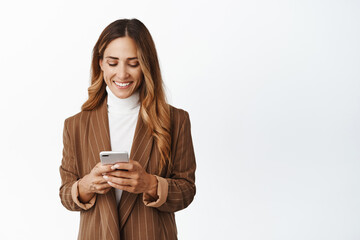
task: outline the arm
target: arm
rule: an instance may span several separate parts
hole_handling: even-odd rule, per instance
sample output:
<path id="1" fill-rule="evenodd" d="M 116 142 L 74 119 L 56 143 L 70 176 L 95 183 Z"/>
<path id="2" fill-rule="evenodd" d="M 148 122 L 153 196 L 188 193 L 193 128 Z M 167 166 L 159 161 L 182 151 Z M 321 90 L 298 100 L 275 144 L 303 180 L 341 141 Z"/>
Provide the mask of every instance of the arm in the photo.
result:
<path id="1" fill-rule="evenodd" d="M 66 209 L 73 211 L 77 211 L 90 209 L 95 203 L 96 199 L 96 193 L 91 196 L 84 194 L 83 188 L 79 193 L 79 185 L 82 179 L 79 179 L 77 168 L 77 162 L 76 164 L 75 154 L 71 140 L 68 128 L 68 120 L 65 120 L 64 126 L 63 137 L 63 154 L 62 163 L 60 167 L 60 173 L 62 182 L 59 193 L 61 202 Z M 80 194 L 86 198 L 80 198 Z M 81 202 L 82 199 L 85 202 Z"/>
<path id="2" fill-rule="evenodd" d="M 74 145 L 70 137 L 68 120 L 65 120 L 63 138 L 64 145 L 63 152 L 63 157 L 60 168 L 61 181 L 60 194 L 61 203 L 68 209 L 72 211 L 88 210 L 95 204 L 97 193 L 104 194 L 112 188 L 102 179 L 102 173 L 111 171 L 110 166 L 102 166 L 101 163 L 97 164 L 91 171 L 91 172 L 80 179 L 77 167 L 76 155 L 73 147 Z"/>
<path id="3" fill-rule="evenodd" d="M 196 192 L 195 183 L 195 171 L 196 167 L 195 158 L 191 135 L 191 127 L 188 113 L 184 112 L 185 117 L 180 128 L 177 143 L 175 149 L 172 154 L 173 161 L 172 172 L 170 178 L 164 178 L 157 176 L 156 177 L 158 181 L 157 192 L 159 198 L 153 203 L 154 199 L 148 194 L 143 195 L 144 204 L 150 207 L 156 207 L 158 210 L 168 212 L 174 212 L 186 208 L 192 201 Z"/>

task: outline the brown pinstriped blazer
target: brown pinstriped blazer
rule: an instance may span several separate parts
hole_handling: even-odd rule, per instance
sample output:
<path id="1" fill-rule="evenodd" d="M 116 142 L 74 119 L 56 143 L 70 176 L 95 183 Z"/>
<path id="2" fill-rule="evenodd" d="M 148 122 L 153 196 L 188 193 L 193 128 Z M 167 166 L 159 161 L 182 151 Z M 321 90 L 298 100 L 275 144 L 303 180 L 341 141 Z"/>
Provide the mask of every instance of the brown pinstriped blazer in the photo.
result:
<path id="1" fill-rule="evenodd" d="M 174 212 L 186 208 L 193 200 L 195 193 L 195 159 L 191 135 L 189 116 L 187 112 L 171 106 L 171 132 L 172 136 L 171 153 L 173 166 L 169 171 L 167 167 L 159 174 L 158 167 L 160 155 L 153 137 L 147 133 L 145 124 L 139 116 L 131 149 L 130 158 L 139 162 L 147 172 L 165 178 L 168 183 L 168 195 L 165 203 L 158 207 L 151 207 L 145 206 L 141 194 L 134 194 L 124 191 L 118 208 L 113 188 L 105 195 L 98 194 L 94 205 L 90 209 L 85 210 L 75 203 L 71 194 L 72 185 L 79 179 L 90 172 L 93 167 L 99 162 L 99 152 L 111 150 L 106 98 L 99 107 L 91 111 L 83 111 L 65 120 L 63 138 L 64 145 L 62 163 L 60 167 L 60 173 L 62 181 L 59 194 L 63 205 L 71 211 L 80 211 L 80 223 L 78 239 L 95 240 L 119 239 L 124 240 L 132 239 L 136 240 L 145 239 L 157 240 L 162 239 L 166 240 L 177 239 L 177 233 Z"/>

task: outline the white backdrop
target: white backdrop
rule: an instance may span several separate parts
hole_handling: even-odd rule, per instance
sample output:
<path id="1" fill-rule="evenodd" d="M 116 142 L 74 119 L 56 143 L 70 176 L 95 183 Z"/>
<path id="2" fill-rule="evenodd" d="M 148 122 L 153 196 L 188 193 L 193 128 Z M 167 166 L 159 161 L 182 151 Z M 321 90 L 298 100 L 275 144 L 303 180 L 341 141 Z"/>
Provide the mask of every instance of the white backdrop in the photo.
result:
<path id="1" fill-rule="evenodd" d="M 0 186 L 0 239 L 76 239 L 80 213 L 67 211 L 61 204 L 58 194 L 60 183 L 59 167 L 62 155 L 62 133 L 64 119 L 78 112 L 87 95 L 92 48 L 101 32 L 109 23 L 120 18 L 138 18 L 148 27 L 156 43 L 170 104 L 189 111 L 197 161 L 197 193 L 193 202 L 187 209 L 176 213 L 179 239 L 314 240 L 351 240 L 360 239 L 360 125 L 360 43 L 360 1 L 344 0 L 314 0 L 190 1 L 0 1 L 0 58 L 1 76 L 0 105 L 1 109 L 0 140 L 1 163 Z"/>

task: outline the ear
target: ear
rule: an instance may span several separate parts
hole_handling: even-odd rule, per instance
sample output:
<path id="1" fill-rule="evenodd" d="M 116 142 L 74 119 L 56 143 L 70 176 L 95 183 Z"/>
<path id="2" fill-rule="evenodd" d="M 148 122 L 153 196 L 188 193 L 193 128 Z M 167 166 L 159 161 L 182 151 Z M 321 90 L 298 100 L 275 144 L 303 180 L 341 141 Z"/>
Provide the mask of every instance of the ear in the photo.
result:
<path id="1" fill-rule="evenodd" d="M 103 71 L 103 59 L 99 59 L 99 65 L 102 71 Z"/>

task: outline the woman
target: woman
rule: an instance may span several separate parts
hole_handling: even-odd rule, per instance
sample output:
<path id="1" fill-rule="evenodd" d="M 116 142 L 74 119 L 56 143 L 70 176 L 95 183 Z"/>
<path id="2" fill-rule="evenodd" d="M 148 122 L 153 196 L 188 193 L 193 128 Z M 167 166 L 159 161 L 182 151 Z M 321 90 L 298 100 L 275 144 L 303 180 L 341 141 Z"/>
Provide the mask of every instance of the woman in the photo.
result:
<path id="1" fill-rule="evenodd" d="M 114 22 L 104 29 L 93 49 L 91 83 L 88 100 L 83 104 L 81 112 L 65 120 L 63 139 L 64 145 L 62 163 L 60 167 L 61 180 L 60 195 L 62 204 L 71 211 L 80 211 L 80 226 L 78 239 L 177 239 L 177 233 L 174 212 L 186 208 L 193 200 L 195 193 L 195 159 L 190 128 L 189 113 L 166 104 L 159 64 L 154 43 L 146 27 L 137 19 L 122 19 Z M 130 151 L 130 159 L 128 163 L 119 163 L 112 165 L 101 165 L 99 157 L 100 151 Z"/>

